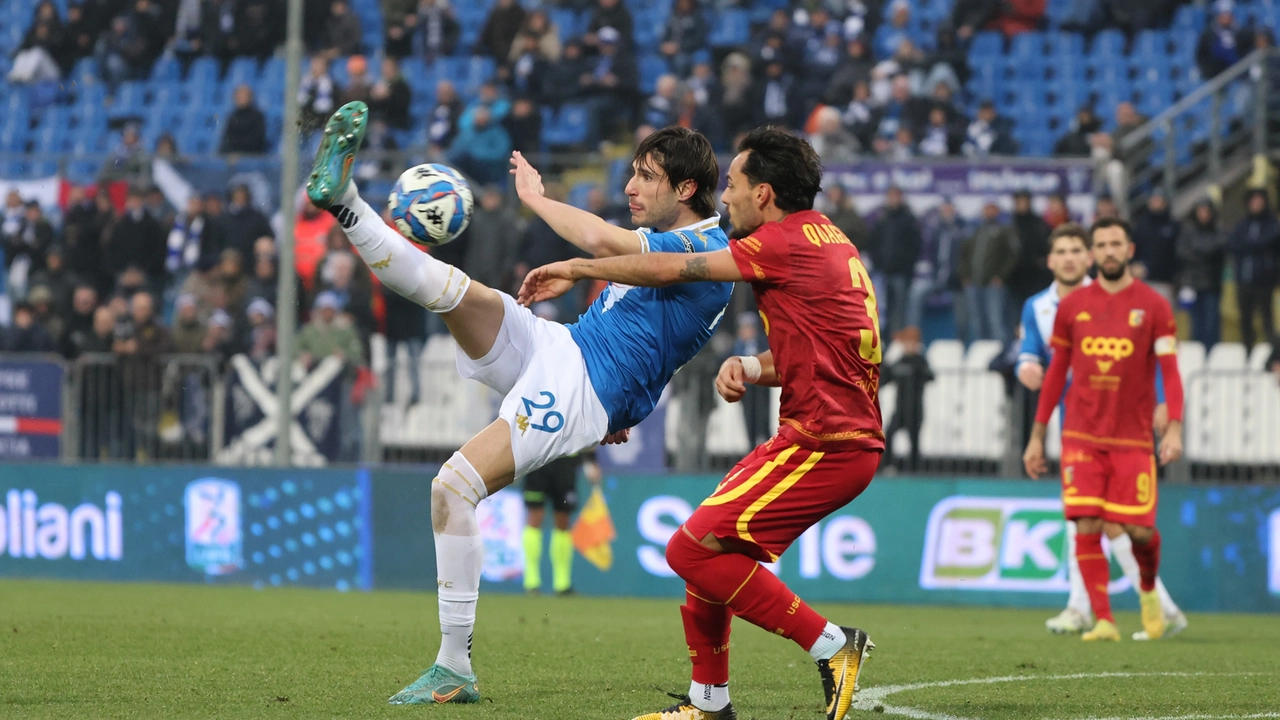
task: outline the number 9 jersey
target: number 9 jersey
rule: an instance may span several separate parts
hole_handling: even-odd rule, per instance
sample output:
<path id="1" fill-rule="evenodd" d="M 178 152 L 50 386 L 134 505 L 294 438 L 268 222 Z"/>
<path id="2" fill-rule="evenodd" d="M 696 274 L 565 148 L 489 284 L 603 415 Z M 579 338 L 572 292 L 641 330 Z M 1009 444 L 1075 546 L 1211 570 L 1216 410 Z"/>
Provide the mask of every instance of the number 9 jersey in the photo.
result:
<path id="1" fill-rule="evenodd" d="M 810 450 L 884 450 L 884 439 L 878 392 L 882 348 L 875 294 L 858 252 L 845 235 L 822 214 L 811 210 L 791 213 L 780 222 L 767 222 L 748 237 L 730 241 L 729 249 L 745 280 L 752 285 L 782 387 L 778 437 Z"/>

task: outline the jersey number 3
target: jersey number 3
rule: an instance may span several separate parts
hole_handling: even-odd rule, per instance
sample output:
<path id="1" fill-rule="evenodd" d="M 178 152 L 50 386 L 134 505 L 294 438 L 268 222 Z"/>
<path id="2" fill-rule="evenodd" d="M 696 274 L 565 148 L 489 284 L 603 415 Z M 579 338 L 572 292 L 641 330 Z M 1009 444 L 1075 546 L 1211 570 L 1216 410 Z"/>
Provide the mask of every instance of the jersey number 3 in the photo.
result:
<path id="1" fill-rule="evenodd" d="M 859 354 L 861 358 L 874 364 L 880 364 L 882 359 L 882 346 L 880 334 L 880 324 L 875 291 L 866 269 L 858 257 L 854 257 L 849 259 L 849 266 L 852 284 L 855 289 L 864 290 L 866 294 L 865 303 L 865 309 L 872 325 L 872 329 L 860 329 L 860 339 Z"/>

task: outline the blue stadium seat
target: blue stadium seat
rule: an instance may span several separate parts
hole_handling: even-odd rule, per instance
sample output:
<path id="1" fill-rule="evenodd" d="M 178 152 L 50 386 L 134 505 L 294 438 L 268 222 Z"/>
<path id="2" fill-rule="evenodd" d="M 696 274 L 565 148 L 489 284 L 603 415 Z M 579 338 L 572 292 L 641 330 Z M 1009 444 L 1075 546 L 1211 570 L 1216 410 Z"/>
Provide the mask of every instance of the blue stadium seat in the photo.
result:
<path id="1" fill-rule="evenodd" d="M 1185 4 L 1178 8 L 1174 16 L 1172 27 L 1179 30 L 1190 30 L 1198 33 L 1206 26 L 1206 14 L 1204 8 L 1200 6 L 1192 4 Z"/>
<path id="2" fill-rule="evenodd" d="M 72 82 L 83 86 L 96 84 L 100 81 L 100 77 L 96 60 L 91 57 L 85 57 L 77 61 L 73 68 L 71 75 Z"/>
<path id="3" fill-rule="evenodd" d="M 750 33 L 748 12 L 737 9 L 726 9 L 720 13 L 717 19 L 712 26 L 712 30 L 708 38 L 708 43 L 713 47 L 732 47 L 745 44 L 749 41 Z"/>
<path id="4" fill-rule="evenodd" d="M 188 82 L 217 82 L 219 75 L 219 68 L 217 60 L 208 56 L 195 59 L 189 67 L 187 76 Z"/>
<path id="5" fill-rule="evenodd" d="M 147 85 L 140 81 L 128 81 L 121 84 L 117 89 L 114 101 L 108 110 L 108 116 L 113 119 L 141 116 L 145 112 Z"/>
<path id="6" fill-rule="evenodd" d="M 1085 46 L 1084 37 L 1078 33 L 1058 32 L 1047 36 L 1047 44 L 1050 54 L 1060 56 L 1083 56 L 1085 52 Z"/>
<path id="7" fill-rule="evenodd" d="M 1130 56 L 1155 61 L 1163 61 L 1170 51 L 1169 36 L 1167 32 L 1159 30 L 1144 30 L 1136 35 Z"/>
<path id="8" fill-rule="evenodd" d="M 969 56 L 971 60 L 975 58 L 988 58 L 1001 55 L 1003 51 L 1003 39 L 1000 33 L 986 31 L 974 34 L 969 51 Z"/>
<path id="9" fill-rule="evenodd" d="M 1170 43 L 1172 50 L 1172 55 L 1189 61 L 1194 59 L 1200 33 L 1196 30 L 1191 30 L 1177 29 L 1170 33 Z"/>
<path id="10" fill-rule="evenodd" d="M 589 114 L 586 106 L 580 104 L 568 103 L 560 108 L 559 112 L 555 114 L 551 122 L 545 122 L 547 116 L 544 112 L 544 122 L 542 133 L 542 141 L 544 145 L 551 147 L 558 147 L 579 145 L 587 141 L 589 132 Z"/>
<path id="11" fill-rule="evenodd" d="M 548 14 L 552 24 L 556 26 L 561 42 L 567 42 L 580 34 L 579 27 L 578 13 L 571 9 L 559 8 L 551 8 Z"/>
<path id="12" fill-rule="evenodd" d="M 256 83 L 258 76 L 258 69 L 256 61 L 252 58 L 247 58 L 241 57 L 232 61 L 228 68 L 226 76 L 226 82 L 230 83 L 234 86 L 242 84 L 252 85 Z"/>
<path id="13" fill-rule="evenodd" d="M 1045 54 L 1046 46 L 1045 36 L 1038 32 L 1026 32 L 1016 35 L 1012 40 L 1009 51 L 1009 56 L 1017 58 L 1026 58 L 1031 57 L 1042 59 Z"/>
<path id="14" fill-rule="evenodd" d="M 177 59 L 169 55 L 165 55 L 155 61 L 151 71 L 150 78 L 152 82 L 159 82 L 178 81 L 181 77 L 181 65 Z"/>
<path id="15" fill-rule="evenodd" d="M 1094 38 L 1090 52 L 1092 57 L 1122 57 L 1125 53 L 1125 38 L 1122 32 L 1112 27 L 1099 32 Z"/>
<path id="16" fill-rule="evenodd" d="M 653 53 L 640 56 L 638 63 L 639 68 L 640 90 L 647 95 L 653 93 L 657 78 L 669 72 L 668 63 L 660 56 Z"/>

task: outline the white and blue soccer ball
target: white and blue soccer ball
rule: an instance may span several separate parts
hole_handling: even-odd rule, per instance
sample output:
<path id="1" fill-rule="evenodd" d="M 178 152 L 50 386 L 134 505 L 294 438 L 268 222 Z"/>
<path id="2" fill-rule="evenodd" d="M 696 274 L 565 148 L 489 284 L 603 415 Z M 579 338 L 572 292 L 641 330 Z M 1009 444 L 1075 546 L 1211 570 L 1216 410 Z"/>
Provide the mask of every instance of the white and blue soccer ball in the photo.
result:
<path id="1" fill-rule="evenodd" d="M 444 244 L 458 237 L 470 222 L 473 211 L 473 196 L 468 184 L 457 170 L 441 164 L 422 164 L 409 169 L 400 176 L 391 193 L 388 201 L 392 219 L 399 232 L 414 243 L 430 247 Z"/>

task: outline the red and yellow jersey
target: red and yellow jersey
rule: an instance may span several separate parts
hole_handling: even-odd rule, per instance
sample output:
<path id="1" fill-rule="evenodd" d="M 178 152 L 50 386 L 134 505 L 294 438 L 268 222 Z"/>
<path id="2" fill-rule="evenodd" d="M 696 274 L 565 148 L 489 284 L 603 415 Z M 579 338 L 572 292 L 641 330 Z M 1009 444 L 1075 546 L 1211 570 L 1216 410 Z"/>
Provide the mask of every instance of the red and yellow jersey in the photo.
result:
<path id="1" fill-rule="evenodd" d="M 875 293 L 858 252 L 846 236 L 823 215 L 813 210 L 792 213 L 780 222 L 767 222 L 749 237 L 729 242 L 729 248 L 744 278 L 752 285 L 782 388 L 779 437 L 812 450 L 859 449 L 884 449 L 884 439 L 878 393 L 882 349 Z"/>
<path id="2" fill-rule="evenodd" d="M 1153 415 L 1156 403 L 1154 385 L 1157 365 L 1165 358 L 1176 360 L 1176 324 L 1168 301 L 1137 279 L 1128 287 L 1112 295 L 1096 283 L 1075 291 L 1061 301 L 1051 341 L 1055 355 L 1062 353 L 1073 377 L 1066 394 L 1066 409 L 1062 435 L 1065 440 L 1101 447 L 1153 450 Z M 1165 378 L 1166 396 L 1170 396 L 1170 382 L 1178 384 L 1177 402 L 1170 401 L 1170 419 L 1181 420 L 1181 391 L 1175 363 L 1171 377 L 1166 363 Z M 1047 406 L 1043 391 L 1037 420 L 1045 422 L 1039 416 Z M 1053 404 L 1051 397 L 1047 403 L 1049 413 Z"/>

